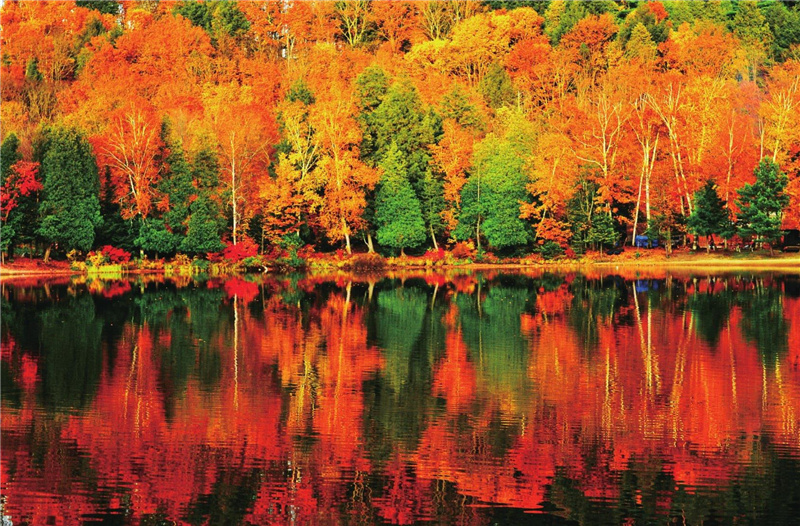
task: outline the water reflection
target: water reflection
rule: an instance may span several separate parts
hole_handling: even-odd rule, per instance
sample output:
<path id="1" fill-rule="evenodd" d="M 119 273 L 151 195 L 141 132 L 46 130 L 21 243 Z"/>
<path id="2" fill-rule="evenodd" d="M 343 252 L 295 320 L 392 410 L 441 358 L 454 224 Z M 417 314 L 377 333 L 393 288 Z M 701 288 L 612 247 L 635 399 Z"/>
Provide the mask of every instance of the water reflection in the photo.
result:
<path id="1" fill-rule="evenodd" d="M 425 520 L 459 524 L 577 522 L 581 524 L 735 522 L 783 524 L 800 515 L 800 281 L 796 275 L 760 274 L 691 275 L 653 271 L 646 275 L 461 273 L 444 276 L 426 273 L 380 276 L 314 275 L 173 281 L 151 276 L 125 281 L 13 281 L 2 284 L 2 512 L 16 524 L 73 524 L 92 519 L 124 524 L 412 523 Z"/>

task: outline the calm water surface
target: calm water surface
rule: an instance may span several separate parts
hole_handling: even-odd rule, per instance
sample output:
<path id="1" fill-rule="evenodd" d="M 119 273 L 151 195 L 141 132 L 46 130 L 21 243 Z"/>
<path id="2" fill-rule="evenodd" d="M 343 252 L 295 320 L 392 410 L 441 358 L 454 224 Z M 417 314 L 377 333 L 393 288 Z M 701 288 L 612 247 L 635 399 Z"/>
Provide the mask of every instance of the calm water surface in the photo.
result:
<path id="1" fill-rule="evenodd" d="M 8 524 L 350 524 L 792 524 L 800 515 L 800 276 L 776 273 L 696 275 L 654 271 L 641 275 L 511 274 L 304 275 L 193 281 L 141 277 L 127 281 L 11 281 L 2 283 L 2 514 Z"/>

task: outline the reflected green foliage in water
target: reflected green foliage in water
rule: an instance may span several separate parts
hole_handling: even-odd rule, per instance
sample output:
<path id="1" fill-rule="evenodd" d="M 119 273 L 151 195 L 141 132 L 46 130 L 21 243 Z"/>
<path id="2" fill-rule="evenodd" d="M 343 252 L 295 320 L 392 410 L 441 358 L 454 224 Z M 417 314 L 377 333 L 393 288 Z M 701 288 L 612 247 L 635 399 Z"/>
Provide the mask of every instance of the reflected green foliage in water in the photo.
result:
<path id="1" fill-rule="evenodd" d="M 376 413 L 372 415 L 380 422 L 388 440 L 401 440 L 411 447 L 416 445 L 433 401 L 430 395 L 432 358 L 428 353 L 425 335 L 426 325 L 432 325 L 429 308 L 430 300 L 425 290 L 411 286 L 400 286 L 380 290 L 375 301 L 373 320 L 375 340 L 382 349 L 386 365 L 374 384 L 376 407 Z"/>
<path id="2" fill-rule="evenodd" d="M 459 309 L 461 326 L 465 343 L 468 347 L 470 355 L 483 378 L 490 387 L 517 397 L 524 397 L 529 389 L 527 379 L 518 373 L 526 369 L 528 343 L 520 329 L 520 315 L 532 306 L 535 299 L 535 293 L 517 283 L 510 283 L 511 287 L 501 285 L 478 289 L 475 295 L 460 295 L 454 300 Z"/>
<path id="3" fill-rule="evenodd" d="M 613 276 L 597 280 L 587 280 L 579 276 L 570 287 L 574 295 L 569 316 L 570 324 L 580 337 L 587 351 L 593 350 L 599 342 L 599 324 L 609 322 L 621 305 L 624 292 L 619 287 L 618 280 Z"/>
<path id="4" fill-rule="evenodd" d="M 757 283 L 755 291 L 746 293 L 740 293 L 738 299 L 744 313 L 741 324 L 741 329 L 746 338 L 755 343 L 762 356 L 765 364 L 773 365 L 788 351 L 788 324 L 783 311 L 783 297 L 781 293 L 770 287 L 765 287 L 762 283 Z"/>
<path id="5" fill-rule="evenodd" d="M 730 312 L 735 300 L 734 294 L 728 291 L 724 291 L 716 293 L 700 293 L 692 295 L 688 301 L 688 307 L 691 311 L 695 320 L 697 333 L 712 347 L 718 344 L 720 334 L 728 323 Z"/>
<path id="6" fill-rule="evenodd" d="M 40 314 L 40 345 L 45 365 L 42 377 L 42 398 L 45 405 L 62 408 L 82 408 L 93 398 L 102 369 L 103 363 L 101 348 L 101 338 L 104 321 L 96 315 L 94 301 L 89 295 L 69 299 L 65 304 L 50 307 Z"/>

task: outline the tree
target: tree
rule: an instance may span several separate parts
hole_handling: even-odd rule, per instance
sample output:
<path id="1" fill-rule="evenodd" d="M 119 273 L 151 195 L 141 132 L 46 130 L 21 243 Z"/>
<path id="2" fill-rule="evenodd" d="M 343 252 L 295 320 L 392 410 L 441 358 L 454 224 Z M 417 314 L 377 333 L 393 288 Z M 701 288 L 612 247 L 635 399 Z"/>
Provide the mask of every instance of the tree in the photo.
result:
<path id="1" fill-rule="evenodd" d="M 520 207 L 522 203 L 529 202 L 530 197 L 525 188 L 527 177 L 523 170 L 523 153 L 508 139 L 502 139 L 490 135 L 476 147 L 472 175 L 461 190 L 461 212 L 458 225 L 454 233 L 456 239 L 475 238 L 480 249 L 480 237 L 485 236 L 491 247 L 500 248 L 523 245 L 529 242 L 532 237 L 529 225 L 520 218 Z"/>
<path id="2" fill-rule="evenodd" d="M 163 142 L 161 134 L 162 126 L 157 117 L 154 108 L 142 100 L 132 102 L 126 107 L 116 111 L 106 132 L 93 139 L 101 166 L 110 168 L 117 201 L 120 205 L 123 218 L 130 219 L 137 217 L 143 219 L 150 214 L 153 201 L 157 196 L 157 185 L 160 174 L 160 155 L 163 149 Z"/>
<path id="3" fill-rule="evenodd" d="M 43 195 L 40 207 L 42 219 L 38 232 L 45 239 L 65 250 L 77 249 L 83 251 L 91 249 L 95 236 L 95 230 L 102 222 L 99 203 L 99 181 L 97 167 L 91 146 L 79 130 L 67 128 L 60 128 L 50 132 L 47 150 L 42 164 L 43 180 Z M 45 254 L 45 260 L 49 259 L 50 247 Z"/>
<path id="4" fill-rule="evenodd" d="M 188 221 L 186 235 L 180 243 L 179 250 L 192 254 L 215 252 L 221 251 L 224 247 L 219 235 L 222 228 L 221 219 L 219 208 L 214 201 L 205 195 L 201 195 L 194 200 L 190 207 L 191 215 Z"/>
<path id="5" fill-rule="evenodd" d="M 599 245 L 601 252 L 605 245 L 614 246 L 617 241 L 619 236 L 615 230 L 610 211 L 606 209 L 599 209 L 593 214 L 587 236 L 587 241 L 591 243 Z"/>
<path id="6" fill-rule="evenodd" d="M 232 238 L 234 245 L 237 241 L 240 225 L 248 219 L 249 194 L 255 190 L 255 185 L 251 184 L 257 164 L 267 157 L 267 144 L 273 132 L 274 123 L 269 115 L 263 109 L 250 86 L 242 86 L 234 82 L 225 84 L 207 86 L 204 93 L 204 100 L 208 125 L 216 138 L 224 177 L 223 182 L 227 203 L 231 206 Z"/>
<path id="7" fill-rule="evenodd" d="M 715 234 L 722 235 L 727 238 L 731 236 L 733 231 L 729 212 L 724 202 L 718 195 L 716 186 L 713 181 L 709 179 L 703 188 L 696 193 L 693 212 L 688 219 L 688 228 L 695 234 L 699 236 L 711 236 Z M 707 246 L 707 251 L 710 251 L 710 242 Z"/>
<path id="8" fill-rule="evenodd" d="M 755 171 L 756 180 L 755 184 L 745 184 L 739 191 L 739 198 L 736 203 L 740 210 L 738 217 L 740 225 L 740 231 L 743 236 L 756 236 L 770 244 L 770 253 L 773 254 L 772 244 L 779 239 L 781 235 L 782 214 L 789 202 L 789 197 L 784 191 L 788 182 L 787 177 L 771 159 L 763 158 Z"/>
<path id="9" fill-rule="evenodd" d="M 387 153 L 381 166 L 384 171 L 376 197 L 376 207 L 377 239 L 379 244 L 400 249 L 403 256 L 405 248 L 413 248 L 423 243 L 425 239 L 425 225 L 418 200 L 409 181 L 402 157 L 396 145 L 393 144 Z"/>
<path id="10" fill-rule="evenodd" d="M 35 224 L 37 207 L 37 195 L 42 186 L 38 177 L 39 163 L 23 161 L 19 160 L 10 167 L 8 176 L 4 178 L 4 183 L 0 189 L 0 222 L 2 222 L 2 231 L 0 231 L 0 250 L 7 252 L 9 256 L 13 256 L 13 244 L 20 235 L 29 233 Z"/>

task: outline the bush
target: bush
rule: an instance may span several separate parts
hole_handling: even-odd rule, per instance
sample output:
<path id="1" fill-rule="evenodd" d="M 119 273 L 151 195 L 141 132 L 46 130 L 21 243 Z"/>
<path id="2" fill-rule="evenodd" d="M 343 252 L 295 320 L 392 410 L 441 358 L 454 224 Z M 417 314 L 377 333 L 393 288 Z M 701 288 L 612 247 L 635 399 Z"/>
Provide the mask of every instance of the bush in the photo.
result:
<path id="1" fill-rule="evenodd" d="M 348 266 L 354 270 L 379 270 L 384 268 L 386 263 L 383 257 L 376 253 L 366 253 L 362 254 L 355 254 L 350 258 Z"/>
<path id="2" fill-rule="evenodd" d="M 557 243 L 553 241 L 546 241 L 536 247 L 535 252 L 539 254 L 546 260 L 550 260 L 560 256 L 564 254 L 564 249 Z"/>
<path id="3" fill-rule="evenodd" d="M 471 259 L 475 257 L 475 250 L 474 245 L 470 242 L 457 242 L 451 251 L 451 255 L 457 259 Z"/>
<path id="4" fill-rule="evenodd" d="M 109 245 L 105 245 L 95 251 L 89 252 L 87 255 L 86 261 L 87 265 L 97 267 L 104 264 L 119 264 L 128 263 L 131 258 L 131 254 L 123 249 L 114 247 Z M 67 256 L 69 257 L 75 257 L 74 251 L 70 251 Z"/>
<path id="5" fill-rule="evenodd" d="M 239 262 L 246 258 L 256 256 L 258 253 L 258 246 L 252 239 L 245 237 L 238 243 L 229 245 L 222 251 L 222 257 L 230 262 L 238 263 Z"/>
<path id="6" fill-rule="evenodd" d="M 445 258 L 445 253 L 444 248 L 440 247 L 436 250 L 429 250 L 424 254 L 424 258 L 426 261 L 437 262 L 443 261 Z"/>

